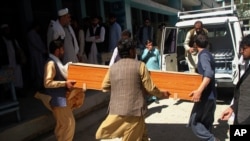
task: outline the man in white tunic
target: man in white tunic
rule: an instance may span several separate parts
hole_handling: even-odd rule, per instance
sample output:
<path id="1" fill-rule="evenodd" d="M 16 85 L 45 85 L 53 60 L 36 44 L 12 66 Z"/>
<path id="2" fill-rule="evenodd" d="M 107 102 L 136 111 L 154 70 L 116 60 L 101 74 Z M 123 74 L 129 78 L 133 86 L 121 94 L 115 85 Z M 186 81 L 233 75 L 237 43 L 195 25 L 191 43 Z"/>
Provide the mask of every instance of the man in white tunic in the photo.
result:
<path id="1" fill-rule="evenodd" d="M 64 51 L 65 51 L 62 62 L 65 64 L 69 62 L 79 62 L 77 55 L 79 51 L 79 48 L 77 40 L 74 32 L 70 24 L 71 18 L 69 12 L 67 8 L 66 8 L 58 11 L 58 19 L 55 21 L 51 20 L 51 22 L 48 29 L 47 38 L 47 45 L 49 45 L 52 40 L 55 40 L 59 38 L 63 40 L 64 40 Z"/>
<path id="2" fill-rule="evenodd" d="M 92 17 L 91 22 L 91 26 L 87 29 L 86 38 L 86 53 L 88 56 L 88 62 L 92 64 L 100 64 L 101 62 L 101 60 L 99 60 L 99 57 L 101 53 L 102 48 L 104 47 L 103 44 L 105 37 L 105 29 L 104 27 L 99 25 L 99 19 L 96 17 Z"/>

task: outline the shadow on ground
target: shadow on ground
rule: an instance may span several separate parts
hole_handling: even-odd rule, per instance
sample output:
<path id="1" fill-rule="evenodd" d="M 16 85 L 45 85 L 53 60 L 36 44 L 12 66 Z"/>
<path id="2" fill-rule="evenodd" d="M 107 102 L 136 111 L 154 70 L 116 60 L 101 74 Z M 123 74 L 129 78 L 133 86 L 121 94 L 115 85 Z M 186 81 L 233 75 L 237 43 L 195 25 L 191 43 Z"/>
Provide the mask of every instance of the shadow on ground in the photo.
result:
<path id="1" fill-rule="evenodd" d="M 152 141 L 161 141 L 165 140 L 178 141 L 199 141 L 199 139 L 193 135 L 191 128 L 186 127 L 186 124 L 155 124 L 149 123 L 151 124 L 147 124 L 149 136 L 150 137 Z M 217 137 L 222 141 L 224 141 L 228 139 L 229 138 L 227 135 L 228 127 L 229 127 L 227 123 L 225 122 L 221 122 L 218 124 L 214 125 L 214 129 L 212 131 L 216 137 Z"/>

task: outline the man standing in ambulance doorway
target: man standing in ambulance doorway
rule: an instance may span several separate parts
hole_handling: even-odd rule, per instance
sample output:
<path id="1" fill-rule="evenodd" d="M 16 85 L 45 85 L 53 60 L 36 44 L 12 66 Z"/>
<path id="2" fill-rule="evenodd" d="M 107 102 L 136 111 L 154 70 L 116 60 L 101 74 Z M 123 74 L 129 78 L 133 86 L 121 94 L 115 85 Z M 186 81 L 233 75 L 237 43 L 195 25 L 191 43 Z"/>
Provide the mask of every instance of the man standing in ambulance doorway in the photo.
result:
<path id="1" fill-rule="evenodd" d="M 194 24 L 194 28 L 193 28 L 190 30 L 188 32 L 185 39 L 184 43 L 185 53 L 185 57 L 188 65 L 189 71 L 190 72 L 195 73 L 197 69 L 198 57 L 198 51 L 193 47 L 194 43 L 194 37 L 200 34 L 207 35 L 208 31 L 204 28 L 203 27 L 203 23 L 200 21 L 196 21 Z"/>

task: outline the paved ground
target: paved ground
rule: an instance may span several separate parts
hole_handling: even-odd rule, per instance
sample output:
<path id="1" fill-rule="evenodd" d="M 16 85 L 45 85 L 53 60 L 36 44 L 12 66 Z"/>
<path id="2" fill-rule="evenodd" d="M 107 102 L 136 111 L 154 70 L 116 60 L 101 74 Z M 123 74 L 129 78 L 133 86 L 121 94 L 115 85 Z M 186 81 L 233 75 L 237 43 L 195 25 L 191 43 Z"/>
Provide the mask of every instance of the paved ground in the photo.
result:
<path id="1" fill-rule="evenodd" d="M 186 101 L 170 99 L 163 99 L 158 103 L 152 103 L 149 105 L 149 109 L 146 121 L 147 124 L 149 137 L 151 138 L 151 141 L 163 141 L 167 140 L 176 141 L 200 141 L 192 134 L 191 129 L 186 127 L 189 117 L 193 103 Z M 95 137 L 95 133 L 102 120 L 105 118 L 106 108 L 103 108 L 77 121 L 76 133 L 74 141 L 96 141 L 94 137 Z M 228 122 L 218 120 L 222 111 L 227 107 L 230 102 L 229 100 L 217 100 L 217 107 L 215 115 L 215 119 L 213 133 L 222 141 L 229 141 L 228 130 L 229 125 Z M 51 133 L 42 139 L 39 139 L 39 141 L 54 141 L 55 139 L 53 133 Z M 121 139 L 111 139 L 109 140 L 101 140 L 104 141 L 121 141 Z"/>

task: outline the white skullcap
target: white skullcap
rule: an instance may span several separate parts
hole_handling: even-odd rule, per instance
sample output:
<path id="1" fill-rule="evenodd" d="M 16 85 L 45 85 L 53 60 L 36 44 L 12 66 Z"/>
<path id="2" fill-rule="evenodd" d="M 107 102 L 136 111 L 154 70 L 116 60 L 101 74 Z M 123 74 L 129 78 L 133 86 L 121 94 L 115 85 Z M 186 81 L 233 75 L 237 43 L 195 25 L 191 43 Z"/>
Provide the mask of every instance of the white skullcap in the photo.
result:
<path id="1" fill-rule="evenodd" d="M 8 24 L 2 24 L 1 27 L 1 29 L 4 28 L 8 27 Z"/>
<path id="2" fill-rule="evenodd" d="M 62 16 L 68 14 L 68 8 L 65 8 L 58 11 L 58 16 Z"/>

